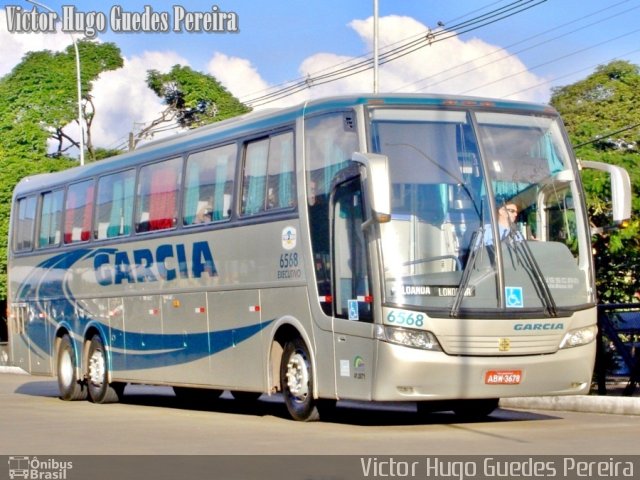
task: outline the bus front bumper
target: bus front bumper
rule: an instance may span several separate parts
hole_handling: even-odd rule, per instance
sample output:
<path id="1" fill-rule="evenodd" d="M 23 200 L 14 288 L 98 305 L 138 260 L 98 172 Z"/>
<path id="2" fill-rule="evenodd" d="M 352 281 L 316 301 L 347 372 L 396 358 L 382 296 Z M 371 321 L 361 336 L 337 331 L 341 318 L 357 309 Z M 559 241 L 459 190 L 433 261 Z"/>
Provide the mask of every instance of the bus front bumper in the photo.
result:
<path id="1" fill-rule="evenodd" d="M 380 341 L 378 347 L 376 375 L 372 389 L 372 401 L 414 401 L 483 398 L 495 398 L 548 395 L 566 395 L 587 393 L 590 387 L 595 356 L 596 343 L 560 350 L 552 354 L 519 356 L 451 356 L 444 353 L 415 349 Z"/>

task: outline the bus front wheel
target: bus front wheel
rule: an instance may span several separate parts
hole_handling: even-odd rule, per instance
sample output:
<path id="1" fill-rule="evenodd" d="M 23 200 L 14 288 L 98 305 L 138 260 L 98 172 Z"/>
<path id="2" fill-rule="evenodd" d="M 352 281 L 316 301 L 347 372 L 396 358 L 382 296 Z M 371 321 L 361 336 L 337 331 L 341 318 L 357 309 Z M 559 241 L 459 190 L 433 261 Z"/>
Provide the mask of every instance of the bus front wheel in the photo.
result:
<path id="1" fill-rule="evenodd" d="M 77 368 L 75 352 L 69 335 L 64 334 L 61 338 L 58 346 L 57 363 L 57 377 L 60 394 L 60 398 L 67 401 L 79 400 L 83 400 L 87 398 L 87 389 L 86 384 L 80 382 L 77 375 Z"/>
<path id="2" fill-rule="evenodd" d="M 103 342 L 100 336 L 96 334 L 91 340 L 88 353 L 88 361 L 87 380 L 89 397 L 92 402 L 100 404 L 118 402 L 124 390 L 124 384 L 108 383 L 109 373 L 106 352 Z"/>
<path id="3" fill-rule="evenodd" d="M 319 420 L 319 413 L 317 403 L 313 397 L 313 369 L 308 348 L 302 339 L 297 338 L 286 343 L 283 352 L 280 369 L 281 387 L 288 412 L 295 420 L 304 421 L 314 421 Z"/>

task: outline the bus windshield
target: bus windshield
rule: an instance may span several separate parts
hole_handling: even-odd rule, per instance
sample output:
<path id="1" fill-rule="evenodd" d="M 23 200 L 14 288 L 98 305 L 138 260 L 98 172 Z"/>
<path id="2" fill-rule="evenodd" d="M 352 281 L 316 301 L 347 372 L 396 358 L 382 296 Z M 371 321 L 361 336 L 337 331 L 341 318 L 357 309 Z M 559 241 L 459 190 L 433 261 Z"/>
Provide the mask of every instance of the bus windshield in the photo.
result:
<path id="1" fill-rule="evenodd" d="M 526 114 L 500 111 L 390 109 L 379 108 L 370 110 L 372 151 L 389 156 L 392 208 L 391 221 L 380 225 L 385 278 L 385 302 L 392 305 L 426 310 L 446 316 L 473 315 L 499 310 L 521 315 L 546 310 L 550 317 L 594 303 L 589 274 L 589 238 L 577 176 L 558 118 L 554 115 Z"/>

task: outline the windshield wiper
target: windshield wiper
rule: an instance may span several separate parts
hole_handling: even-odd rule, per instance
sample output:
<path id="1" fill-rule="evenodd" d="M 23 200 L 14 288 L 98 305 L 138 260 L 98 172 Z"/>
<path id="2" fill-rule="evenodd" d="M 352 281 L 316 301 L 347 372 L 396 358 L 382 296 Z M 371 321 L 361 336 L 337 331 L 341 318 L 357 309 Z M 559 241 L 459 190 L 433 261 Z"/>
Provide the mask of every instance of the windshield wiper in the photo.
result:
<path id="1" fill-rule="evenodd" d="M 469 246 L 469 253 L 465 267 L 463 271 L 461 280 L 450 312 L 450 316 L 456 318 L 459 314 L 460 306 L 464 297 L 464 294 L 468 286 L 474 266 L 480 250 L 484 235 L 484 227 L 480 226 L 473 234 Z"/>

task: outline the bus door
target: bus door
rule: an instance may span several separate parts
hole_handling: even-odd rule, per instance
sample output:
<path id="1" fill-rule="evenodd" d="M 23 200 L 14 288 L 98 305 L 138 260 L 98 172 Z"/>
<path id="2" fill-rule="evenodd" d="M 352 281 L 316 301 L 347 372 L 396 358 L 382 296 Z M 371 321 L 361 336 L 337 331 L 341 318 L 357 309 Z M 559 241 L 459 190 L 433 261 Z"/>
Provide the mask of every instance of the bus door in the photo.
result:
<path id="1" fill-rule="evenodd" d="M 332 283 L 333 315 L 332 323 L 336 374 L 336 389 L 338 395 L 356 399 L 370 399 L 374 361 L 373 308 L 371 295 L 369 257 L 366 241 L 366 233 L 362 228 L 364 217 L 361 180 L 359 176 L 347 180 L 337 185 L 333 191 L 331 205 L 332 271 L 333 279 Z"/>

